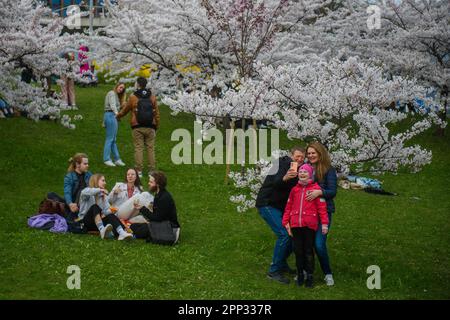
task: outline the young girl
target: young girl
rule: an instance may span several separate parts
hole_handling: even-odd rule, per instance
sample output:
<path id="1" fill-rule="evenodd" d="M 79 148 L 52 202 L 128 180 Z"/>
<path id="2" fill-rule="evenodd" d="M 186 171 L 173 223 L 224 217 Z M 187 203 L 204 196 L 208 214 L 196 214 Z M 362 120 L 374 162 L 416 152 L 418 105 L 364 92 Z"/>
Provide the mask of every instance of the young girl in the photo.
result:
<path id="1" fill-rule="evenodd" d="M 321 233 L 326 234 L 328 230 L 328 218 L 325 199 L 317 198 L 309 202 L 306 198 L 311 191 L 320 189 L 319 185 L 313 182 L 313 169 L 311 165 L 307 164 L 303 164 L 300 168 L 298 174 L 299 182 L 291 191 L 289 197 L 283 216 L 282 222 L 291 237 L 293 237 L 293 250 L 296 256 L 297 274 L 297 284 L 300 286 L 305 282 L 305 287 L 313 288 L 314 258 L 314 251 L 313 253 L 315 235 L 319 224 L 319 218 L 322 225 Z M 305 280 L 303 270 L 307 272 L 306 283 Z"/>
<path id="2" fill-rule="evenodd" d="M 124 230 L 123 226 L 119 219 L 111 212 L 107 199 L 108 192 L 105 188 L 106 184 L 105 177 L 100 174 L 94 174 L 89 181 L 89 187 L 84 188 L 81 192 L 80 199 L 80 209 L 78 217 L 84 224 L 88 231 L 94 231 L 99 230 L 102 239 L 111 235 L 111 231 L 113 231 L 114 235 L 118 236 L 118 240 L 132 239 L 132 234 L 128 233 Z"/>

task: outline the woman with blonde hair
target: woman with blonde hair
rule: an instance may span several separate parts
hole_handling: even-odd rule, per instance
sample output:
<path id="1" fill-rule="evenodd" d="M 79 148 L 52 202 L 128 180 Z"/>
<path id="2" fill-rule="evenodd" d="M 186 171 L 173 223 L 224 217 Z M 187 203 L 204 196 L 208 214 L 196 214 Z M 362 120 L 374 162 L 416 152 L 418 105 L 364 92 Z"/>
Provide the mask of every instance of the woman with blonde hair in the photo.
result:
<path id="1" fill-rule="evenodd" d="M 322 271 L 325 275 L 325 280 L 327 285 L 330 286 L 334 285 L 334 281 L 330 265 L 326 242 L 329 228 L 331 227 L 332 215 L 335 211 L 334 199 L 337 193 L 337 177 L 335 168 L 331 166 L 331 161 L 329 153 L 325 146 L 318 142 L 311 142 L 306 149 L 306 155 L 309 162 L 314 168 L 314 181 L 318 183 L 320 187 L 320 190 L 311 191 L 307 196 L 306 200 L 311 201 L 319 197 L 325 199 L 327 208 L 328 219 L 329 223 L 328 224 L 327 233 L 317 232 L 315 239 L 315 247 Z M 319 223 L 319 230 L 322 230 L 322 225 Z"/>
<path id="2" fill-rule="evenodd" d="M 104 146 L 103 159 L 105 165 L 110 166 L 126 166 L 123 162 L 120 157 L 116 142 L 117 135 L 118 129 L 118 122 L 115 116 L 119 113 L 121 106 L 125 103 L 126 97 L 125 88 L 125 84 L 119 82 L 114 88 L 114 89 L 108 92 L 105 98 L 105 102 L 104 107 L 105 111 L 103 120 L 106 131 L 106 137 Z M 111 152 L 114 159 L 114 163 L 111 158 Z"/>
<path id="3" fill-rule="evenodd" d="M 108 201 L 108 192 L 106 188 L 106 183 L 104 175 L 100 174 L 94 174 L 89 181 L 89 186 L 81 191 L 80 202 L 80 210 L 77 218 L 84 223 L 84 228 L 88 231 L 100 231 L 100 235 L 103 240 L 106 237 L 118 236 L 118 240 L 132 239 L 133 238 L 132 234 L 126 232 L 120 220 L 111 212 Z"/>

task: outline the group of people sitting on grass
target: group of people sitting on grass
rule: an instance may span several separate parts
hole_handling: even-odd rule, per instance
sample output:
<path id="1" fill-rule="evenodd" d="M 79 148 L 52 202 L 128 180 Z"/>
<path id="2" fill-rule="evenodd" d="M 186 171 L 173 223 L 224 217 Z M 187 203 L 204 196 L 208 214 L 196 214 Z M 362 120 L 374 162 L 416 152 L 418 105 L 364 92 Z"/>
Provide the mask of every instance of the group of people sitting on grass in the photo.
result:
<path id="1" fill-rule="evenodd" d="M 313 287 L 314 259 L 314 250 L 318 258 L 320 265 L 325 276 L 324 280 L 328 286 L 334 285 L 334 281 L 327 250 L 326 241 L 335 208 L 334 201 L 337 191 L 337 176 L 336 171 L 331 165 L 330 156 L 327 149 L 320 142 L 312 142 L 305 148 L 297 146 L 291 149 L 291 154 L 280 158 L 264 180 L 256 199 L 256 206 L 261 216 L 273 231 L 277 238 L 268 274 L 268 278 L 287 285 L 290 281 L 285 274 L 292 274 L 297 276 L 296 281 L 299 286 Z M 287 263 L 287 259 L 293 251 L 295 253 L 297 270 L 291 269 Z"/>
<path id="2" fill-rule="evenodd" d="M 64 180 L 64 198 L 53 192 L 47 194 L 48 198 L 65 204 L 65 217 L 67 221 L 79 223 L 85 232 L 98 233 L 102 239 L 111 238 L 121 240 L 127 240 L 135 238 L 144 238 L 148 239 L 151 235 L 148 227 L 150 223 L 169 222 L 176 242 L 177 242 L 180 230 L 175 203 L 171 195 L 166 189 L 167 179 L 164 173 L 160 171 L 154 171 L 149 174 L 148 188 L 150 192 L 144 192 L 137 172 L 133 167 L 127 170 L 124 182 L 116 183 L 110 192 L 106 188 L 107 183 L 104 174 L 92 174 L 89 170 L 88 156 L 82 153 L 78 153 L 70 159 L 70 165 Z"/>

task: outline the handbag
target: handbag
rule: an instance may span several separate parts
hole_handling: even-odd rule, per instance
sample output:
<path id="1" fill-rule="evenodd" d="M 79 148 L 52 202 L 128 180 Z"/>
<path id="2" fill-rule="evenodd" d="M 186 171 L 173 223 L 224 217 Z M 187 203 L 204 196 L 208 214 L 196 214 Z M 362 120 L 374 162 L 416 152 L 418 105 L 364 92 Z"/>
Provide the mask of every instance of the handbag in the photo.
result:
<path id="1" fill-rule="evenodd" d="M 65 203 L 60 202 L 52 199 L 46 198 L 40 202 L 38 210 L 38 213 L 41 214 L 45 213 L 50 214 L 57 214 L 63 217 L 65 217 Z"/>
<path id="2" fill-rule="evenodd" d="M 158 244 L 167 245 L 173 245 L 176 241 L 176 235 L 173 230 L 171 222 L 167 220 L 168 221 L 162 221 L 160 222 L 156 221 L 152 221 L 148 224 L 150 236 L 146 241 Z"/>

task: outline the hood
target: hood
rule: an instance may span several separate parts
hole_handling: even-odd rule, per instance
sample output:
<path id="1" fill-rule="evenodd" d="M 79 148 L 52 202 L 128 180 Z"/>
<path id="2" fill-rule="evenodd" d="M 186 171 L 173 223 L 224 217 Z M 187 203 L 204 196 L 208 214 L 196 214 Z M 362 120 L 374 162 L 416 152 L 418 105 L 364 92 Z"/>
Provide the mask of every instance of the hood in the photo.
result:
<path id="1" fill-rule="evenodd" d="M 140 89 L 136 91 L 135 92 L 134 94 L 139 98 L 150 98 L 151 96 L 151 90 L 147 89 Z"/>

